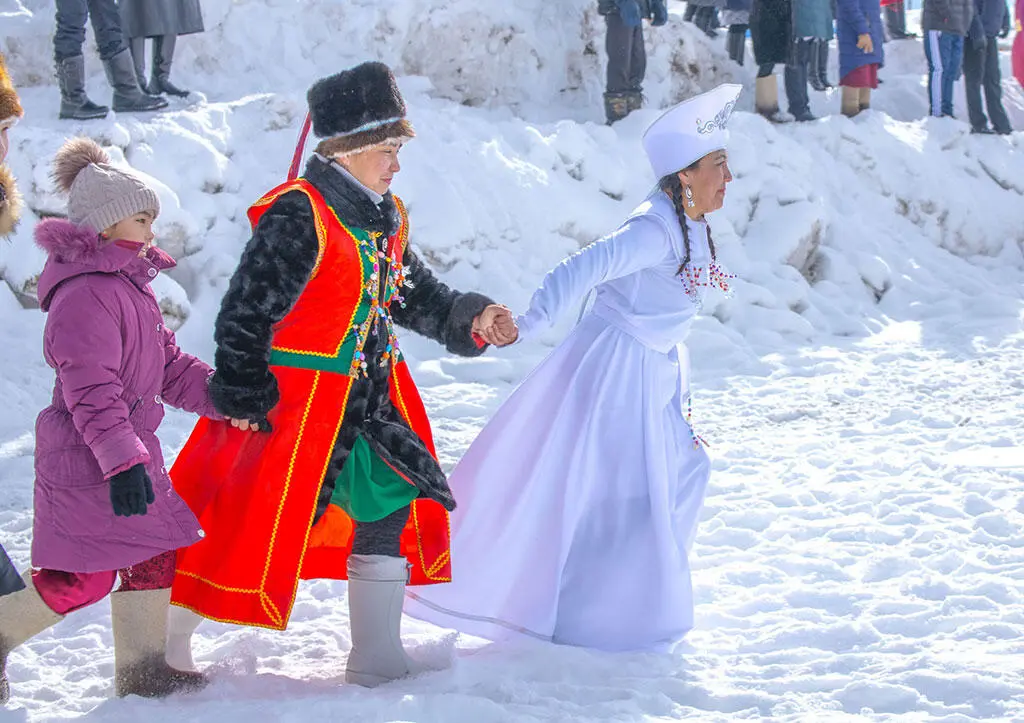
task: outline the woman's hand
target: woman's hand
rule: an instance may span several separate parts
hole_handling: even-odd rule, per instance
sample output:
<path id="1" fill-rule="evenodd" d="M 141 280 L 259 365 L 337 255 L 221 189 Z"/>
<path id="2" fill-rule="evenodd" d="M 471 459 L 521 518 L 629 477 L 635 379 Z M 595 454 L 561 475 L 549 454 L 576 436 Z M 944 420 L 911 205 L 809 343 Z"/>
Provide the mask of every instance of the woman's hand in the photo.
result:
<path id="1" fill-rule="evenodd" d="M 518 329 L 510 311 L 507 307 L 499 305 L 489 305 L 473 320 L 472 332 L 480 337 L 488 344 L 500 347 L 510 345 L 518 339 Z"/>
<path id="2" fill-rule="evenodd" d="M 873 43 L 870 34 L 866 33 L 858 36 L 857 48 L 868 54 L 873 54 Z"/>

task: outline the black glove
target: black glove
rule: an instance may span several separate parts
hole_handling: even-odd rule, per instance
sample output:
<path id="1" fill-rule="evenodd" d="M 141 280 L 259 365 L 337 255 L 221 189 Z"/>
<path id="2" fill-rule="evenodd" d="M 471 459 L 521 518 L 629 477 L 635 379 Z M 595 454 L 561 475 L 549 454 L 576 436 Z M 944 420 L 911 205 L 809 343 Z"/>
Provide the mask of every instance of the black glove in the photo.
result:
<path id="1" fill-rule="evenodd" d="M 112 507 L 116 516 L 146 515 L 148 504 L 155 502 L 155 497 L 151 480 L 142 464 L 137 464 L 127 470 L 115 474 L 110 480 L 110 494 Z"/>

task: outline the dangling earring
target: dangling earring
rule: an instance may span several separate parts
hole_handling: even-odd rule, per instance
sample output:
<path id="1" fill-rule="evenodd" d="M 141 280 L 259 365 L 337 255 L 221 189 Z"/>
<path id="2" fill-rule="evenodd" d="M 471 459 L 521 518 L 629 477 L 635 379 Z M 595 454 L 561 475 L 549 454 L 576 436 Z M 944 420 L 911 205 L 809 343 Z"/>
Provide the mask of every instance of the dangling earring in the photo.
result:
<path id="1" fill-rule="evenodd" d="M 692 191 L 690 187 L 686 186 L 683 190 L 684 190 L 684 195 L 686 199 L 687 205 L 690 208 L 694 208 L 695 204 Z"/>

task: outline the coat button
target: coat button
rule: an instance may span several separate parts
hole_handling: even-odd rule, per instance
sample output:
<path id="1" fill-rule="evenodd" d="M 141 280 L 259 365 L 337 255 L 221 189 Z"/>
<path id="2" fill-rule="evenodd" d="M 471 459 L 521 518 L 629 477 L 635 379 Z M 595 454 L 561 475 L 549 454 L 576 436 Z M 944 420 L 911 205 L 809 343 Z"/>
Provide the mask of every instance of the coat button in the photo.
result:
<path id="1" fill-rule="evenodd" d="M 163 401 L 160 395 L 156 395 L 154 399 L 155 403 L 159 405 L 163 405 Z"/>
<path id="2" fill-rule="evenodd" d="M 162 323 L 158 323 L 156 326 L 156 330 L 159 334 L 160 333 L 163 331 L 163 325 Z"/>
<path id="3" fill-rule="evenodd" d="M 206 535 L 205 530 L 201 529 L 197 530 L 197 535 L 201 538 L 205 538 Z"/>
<path id="4" fill-rule="evenodd" d="M 147 273 L 152 278 L 156 276 L 158 272 L 155 268 L 150 268 Z"/>

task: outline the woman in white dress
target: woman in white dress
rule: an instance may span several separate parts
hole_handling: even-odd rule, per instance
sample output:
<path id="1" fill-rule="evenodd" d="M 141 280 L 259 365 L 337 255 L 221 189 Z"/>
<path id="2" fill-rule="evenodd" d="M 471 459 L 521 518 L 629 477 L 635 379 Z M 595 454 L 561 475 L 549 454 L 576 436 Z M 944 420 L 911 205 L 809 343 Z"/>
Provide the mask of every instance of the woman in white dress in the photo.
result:
<path id="1" fill-rule="evenodd" d="M 530 374 L 485 427 L 451 475 L 450 483 L 459 505 L 453 516 L 453 582 L 406 594 L 406 614 L 494 641 L 516 634 L 557 643 L 609 650 L 663 650 L 682 638 L 694 623 L 688 552 L 695 537 L 711 465 L 688 421 L 689 385 L 688 351 L 683 343 L 710 285 L 727 290 L 727 277 L 719 266 L 705 214 L 721 207 L 730 177 L 726 153 L 726 124 L 741 87 L 725 85 L 669 109 L 646 131 L 643 144 L 658 178 L 658 187 L 618 230 L 562 262 L 547 275 L 518 324 L 519 339 L 531 338 L 580 304 L 589 291 L 596 290 L 594 305 L 565 340 Z"/>

